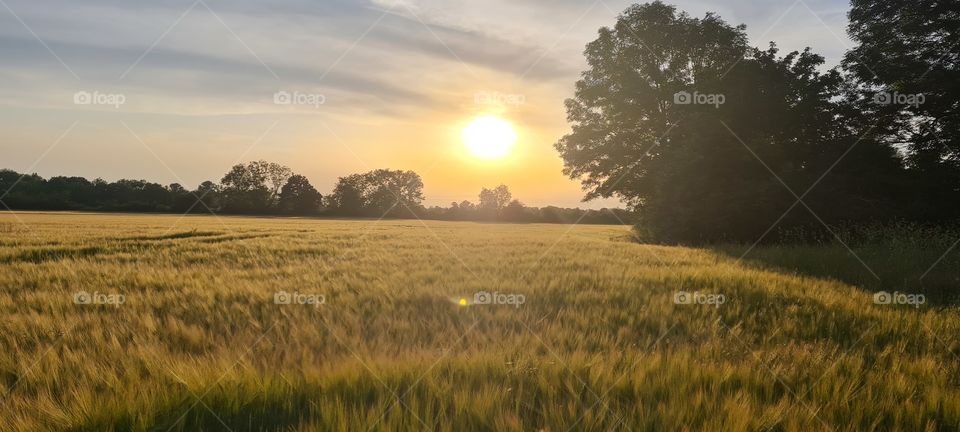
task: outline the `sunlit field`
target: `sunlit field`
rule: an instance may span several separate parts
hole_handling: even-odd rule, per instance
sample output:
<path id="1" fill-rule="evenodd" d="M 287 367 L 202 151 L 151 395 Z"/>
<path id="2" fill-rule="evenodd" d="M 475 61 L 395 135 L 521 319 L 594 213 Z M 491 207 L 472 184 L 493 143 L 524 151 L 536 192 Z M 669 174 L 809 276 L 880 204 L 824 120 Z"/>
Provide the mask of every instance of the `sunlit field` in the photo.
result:
<path id="1" fill-rule="evenodd" d="M 835 281 L 789 274 L 707 250 L 646 245 L 633 241 L 628 227 L 445 222 L 75 214 L 7 213 L 0 216 L 0 378 L 5 396 L 0 411 L 1 430 L 126 431 L 322 431 L 337 430 L 544 431 L 603 430 L 944 431 L 960 429 L 960 324 L 956 308 L 874 304 L 873 293 Z"/>

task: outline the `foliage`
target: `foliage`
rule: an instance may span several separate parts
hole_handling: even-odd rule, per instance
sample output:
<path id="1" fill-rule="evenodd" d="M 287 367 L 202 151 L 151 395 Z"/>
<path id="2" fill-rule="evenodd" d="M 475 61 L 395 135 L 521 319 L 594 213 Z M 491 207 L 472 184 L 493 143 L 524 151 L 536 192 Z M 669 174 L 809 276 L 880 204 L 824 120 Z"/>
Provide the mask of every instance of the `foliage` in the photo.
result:
<path id="1" fill-rule="evenodd" d="M 34 210 L 75 210 L 204 213 L 284 214 L 288 215 L 396 217 L 448 220 L 476 220 L 520 222 L 602 224 L 616 225 L 632 223 L 636 219 L 633 213 L 620 209 L 593 210 L 525 207 L 519 200 L 510 200 L 511 195 L 505 184 L 488 191 L 501 203 L 485 210 L 469 201 L 452 203 L 450 208 L 435 207 L 427 209 L 422 207 L 422 184 L 414 172 L 379 170 L 370 173 L 347 176 L 337 184 L 333 194 L 327 197 L 328 208 L 324 208 L 323 197 L 304 176 L 295 174 L 287 178 L 275 201 L 269 198 L 270 181 L 263 167 L 273 165 L 262 161 L 234 166 L 225 176 L 224 186 L 207 180 L 190 192 L 176 182 L 166 187 L 141 180 L 121 180 L 112 184 L 99 179 L 91 182 L 79 177 L 56 177 L 46 180 L 37 175 L 22 175 L 9 170 L 0 170 L 0 187 L 11 190 L 0 202 L 15 209 Z M 406 205 L 395 205 L 394 190 L 398 190 Z M 275 172 L 284 173 L 288 168 L 277 165 Z"/>
<path id="2" fill-rule="evenodd" d="M 479 197 L 479 208 L 483 210 L 489 210 L 497 212 L 503 209 L 512 199 L 512 195 L 507 186 L 502 184 L 492 189 L 482 188 Z"/>
<path id="3" fill-rule="evenodd" d="M 411 216 L 419 209 L 424 198 L 422 192 L 423 184 L 419 175 L 412 171 L 379 169 L 361 174 L 355 174 L 340 178 L 330 197 L 329 204 L 333 211 L 339 214 L 350 216 L 386 217 Z"/>
<path id="4" fill-rule="evenodd" d="M 236 165 L 221 179 L 221 192 L 224 211 L 234 213 L 254 213 L 265 212 L 276 207 L 279 197 L 279 192 L 282 187 L 292 175 L 292 171 L 287 167 L 274 163 L 263 161 L 255 161 Z"/>
<path id="5" fill-rule="evenodd" d="M 35 174 L 22 174 L 6 169 L 0 169 L 0 189 L 6 191 L 0 201 L 11 209 L 36 210 L 70 210 L 199 213 L 232 213 L 255 214 L 283 213 L 305 215 L 319 214 L 321 197 L 305 177 L 291 174 L 291 169 L 275 163 L 258 161 L 235 165 L 222 179 L 220 184 L 205 180 L 193 192 L 176 183 L 165 186 L 144 180 L 122 179 L 112 183 L 99 179 L 90 182 L 84 178 L 55 176 L 47 180 Z"/>
<path id="6" fill-rule="evenodd" d="M 909 196 L 904 206 L 913 210 L 911 217 L 932 222 L 952 221 L 960 217 L 960 100 L 960 31 L 960 4 L 954 1 L 922 0 L 907 2 L 892 0 L 852 0 L 848 33 L 859 44 L 846 53 L 843 64 L 854 80 L 854 96 L 859 98 L 859 107 L 866 114 L 868 123 L 882 134 L 886 140 L 904 151 L 911 178 L 905 189 Z"/>
<path id="7" fill-rule="evenodd" d="M 282 213 L 305 215 L 316 214 L 320 209 L 322 197 L 320 193 L 312 186 L 307 178 L 301 175 L 292 175 L 283 186 L 279 195 L 278 206 Z"/>
<path id="8" fill-rule="evenodd" d="M 466 221 L 489 221 L 532 223 L 589 224 L 612 225 L 628 225 L 636 221 L 636 215 L 630 211 L 617 208 L 611 209 L 607 208 L 597 209 L 563 208 L 549 206 L 540 208 L 526 206 L 518 200 L 512 200 L 503 210 L 494 216 L 480 210 L 478 206 L 468 201 L 453 203 L 448 208 L 436 207 L 426 208 L 420 211 L 417 216 L 422 219 L 437 220 Z"/>
<path id="9" fill-rule="evenodd" d="M 829 231 L 828 225 L 863 224 L 921 215 L 910 187 L 922 183 L 957 191 L 957 181 L 934 176 L 919 176 L 905 169 L 894 145 L 870 125 L 871 115 L 851 93 L 851 85 L 837 69 L 821 71 L 824 59 L 808 50 L 780 55 L 773 43 L 766 51 L 749 47 L 743 26 L 732 27 L 712 13 L 695 19 L 659 1 L 627 8 L 613 28 L 601 28 L 598 38 L 587 46 L 585 53 L 589 67 L 576 87 L 575 97 L 566 102 L 572 131 L 555 144 L 565 163 L 564 173 L 583 182 L 587 199 L 616 196 L 639 211 L 642 227 L 660 241 L 692 243 L 773 240 L 770 230 L 800 228 Z"/>
<path id="10" fill-rule="evenodd" d="M 178 184 L 174 184 L 167 187 L 143 180 L 121 180 L 110 183 L 98 178 L 92 181 L 79 177 L 53 177 L 47 180 L 35 174 L 21 174 L 11 170 L 0 169 L 0 190 L 4 191 L 0 201 L 10 208 L 33 210 L 79 210 L 161 212 L 185 212 L 195 200 L 191 200 L 185 195 L 191 195 Z"/>

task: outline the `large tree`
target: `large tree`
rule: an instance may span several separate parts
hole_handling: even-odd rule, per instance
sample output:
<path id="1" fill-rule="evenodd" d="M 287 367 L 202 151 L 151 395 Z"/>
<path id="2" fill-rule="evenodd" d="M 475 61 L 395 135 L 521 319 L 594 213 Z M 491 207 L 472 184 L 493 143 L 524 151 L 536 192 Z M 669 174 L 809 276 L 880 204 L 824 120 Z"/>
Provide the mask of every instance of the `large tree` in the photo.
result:
<path id="1" fill-rule="evenodd" d="M 337 212 L 343 215 L 360 215 L 376 217 L 389 216 L 395 217 L 402 216 L 413 216 L 421 207 L 421 203 L 424 198 L 422 193 L 423 183 L 419 175 L 412 171 L 379 169 L 361 174 L 355 174 L 340 178 L 329 199 L 330 206 Z"/>
<path id="2" fill-rule="evenodd" d="M 512 199 L 512 195 L 507 186 L 502 184 L 492 189 L 482 188 L 479 194 L 479 204 L 477 205 L 478 215 L 483 219 L 493 220 L 499 218 L 503 210 Z"/>
<path id="3" fill-rule="evenodd" d="M 303 215 L 314 214 L 319 211 L 322 197 L 320 193 L 312 186 L 307 178 L 301 175 L 291 175 L 281 190 L 278 205 L 280 210 L 285 213 Z"/>
<path id="4" fill-rule="evenodd" d="M 236 165 L 221 179 L 221 189 L 224 211 L 242 213 L 263 213 L 275 210 L 278 204 L 280 190 L 293 174 L 290 168 L 276 163 L 261 160 Z"/>
<path id="5" fill-rule="evenodd" d="M 479 197 L 479 209 L 492 210 L 496 212 L 504 208 L 512 199 L 512 195 L 507 186 L 502 184 L 492 189 L 482 188 Z"/>
<path id="6" fill-rule="evenodd" d="M 245 164 L 238 164 L 232 167 L 230 171 L 220 180 L 223 210 L 227 212 L 242 213 L 263 213 L 269 211 L 271 204 L 271 190 L 267 183 L 267 174 L 263 164 L 256 162 L 252 162 Z"/>
<path id="7" fill-rule="evenodd" d="M 836 221 L 868 218 L 890 206 L 859 175 L 865 172 L 897 172 L 893 151 L 868 136 L 858 136 L 850 125 L 855 117 L 840 101 L 844 83 L 838 71 L 819 72 L 824 59 L 806 50 L 779 57 L 775 46 L 762 50 L 749 48 L 743 26 L 730 26 L 713 13 L 697 19 L 660 2 L 628 7 L 613 28 L 601 28 L 598 39 L 588 44 L 585 53 L 589 67 L 577 84 L 574 98 L 567 100 L 568 119 L 573 130 L 556 144 L 565 164 L 564 173 L 583 182 L 587 198 L 618 197 L 639 211 L 642 225 L 661 240 L 691 242 L 726 240 L 755 241 L 774 225 L 817 225 L 821 218 Z M 814 189 L 803 203 L 795 206 L 796 198 L 816 183 Z M 834 204 L 836 199 L 847 199 L 842 209 Z"/>
<path id="8" fill-rule="evenodd" d="M 886 140 L 903 150 L 912 178 L 907 186 L 913 201 L 903 206 L 916 210 L 916 216 L 936 220 L 960 218 L 960 85 L 960 4 L 956 1 L 930 0 L 853 0 L 849 16 L 848 34 L 859 44 L 845 55 L 843 64 L 857 81 L 861 98 L 861 109 L 867 113 L 874 126 L 883 133 Z"/>
<path id="9" fill-rule="evenodd" d="M 191 195 L 195 200 L 191 205 L 191 212 L 203 212 L 218 211 L 221 207 L 221 201 L 220 186 L 212 181 L 207 180 L 201 183 Z"/>
<path id="10" fill-rule="evenodd" d="M 365 203 L 363 186 L 364 180 L 362 174 L 353 174 L 345 177 L 340 177 L 332 193 L 327 198 L 329 207 L 339 214 L 345 216 L 358 216 L 362 215 Z"/>
<path id="11" fill-rule="evenodd" d="M 276 205 L 280 198 L 280 189 L 287 184 L 289 180 L 294 174 L 290 168 L 273 162 L 258 161 L 250 163 L 257 167 L 257 169 L 263 172 L 268 190 L 270 191 L 272 204 Z"/>

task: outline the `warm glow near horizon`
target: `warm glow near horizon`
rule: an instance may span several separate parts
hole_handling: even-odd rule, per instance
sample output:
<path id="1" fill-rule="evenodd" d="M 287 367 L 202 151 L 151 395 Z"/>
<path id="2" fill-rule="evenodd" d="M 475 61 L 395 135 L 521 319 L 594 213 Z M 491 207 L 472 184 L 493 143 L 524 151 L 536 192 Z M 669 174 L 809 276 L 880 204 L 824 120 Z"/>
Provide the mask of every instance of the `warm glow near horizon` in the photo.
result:
<path id="1" fill-rule="evenodd" d="M 591 8 L 589 2 L 508 1 L 454 2 L 435 0 L 369 0 L 318 2 L 277 0 L 269 7 L 252 0 L 210 3 L 212 11 L 186 0 L 146 4 L 108 0 L 70 1 L 4 0 L 8 8 L 0 7 L 0 36 L 3 40 L 5 80 L 0 89 L 1 167 L 45 176 L 76 176 L 108 180 L 141 179 L 162 184 L 179 183 L 192 190 L 205 181 L 218 181 L 233 164 L 259 159 L 280 163 L 303 175 L 323 194 L 330 194 L 338 178 L 379 168 L 413 170 L 423 177 L 426 205 L 448 205 L 451 201 L 476 200 L 479 190 L 505 183 L 516 198 L 528 205 L 595 208 L 623 206 L 616 198 L 580 202 L 584 195 L 580 181 L 563 174 L 563 161 L 553 145 L 570 130 L 564 100 L 572 96 L 581 73 L 588 67 L 582 52 L 602 26 L 611 26 L 633 0 L 607 0 Z M 831 0 L 809 5 L 831 25 L 830 33 L 808 8 L 731 2 L 676 0 L 677 7 L 697 17 L 712 9 L 764 37 L 755 41 L 777 40 L 784 51 L 813 46 L 835 64 L 846 48 L 835 39 L 846 31 L 845 0 Z M 778 20 L 795 23 L 791 26 L 771 26 Z M 546 7 L 551 19 L 542 19 Z"/>

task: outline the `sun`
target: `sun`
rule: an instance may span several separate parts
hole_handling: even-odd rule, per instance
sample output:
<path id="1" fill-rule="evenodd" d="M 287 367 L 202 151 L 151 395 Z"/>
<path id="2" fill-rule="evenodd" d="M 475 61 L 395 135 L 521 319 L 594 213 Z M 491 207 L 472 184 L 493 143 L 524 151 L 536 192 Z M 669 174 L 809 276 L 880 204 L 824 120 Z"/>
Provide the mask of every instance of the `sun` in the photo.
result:
<path id="1" fill-rule="evenodd" d="M 482 116 L 471 121 L 462 131 L 462 139 L 471 154 L 479 158 L 492 160 L 501 158 L 507 155 L 517 138 L 512 125 L 507 121 L 495 116 Z"/>

